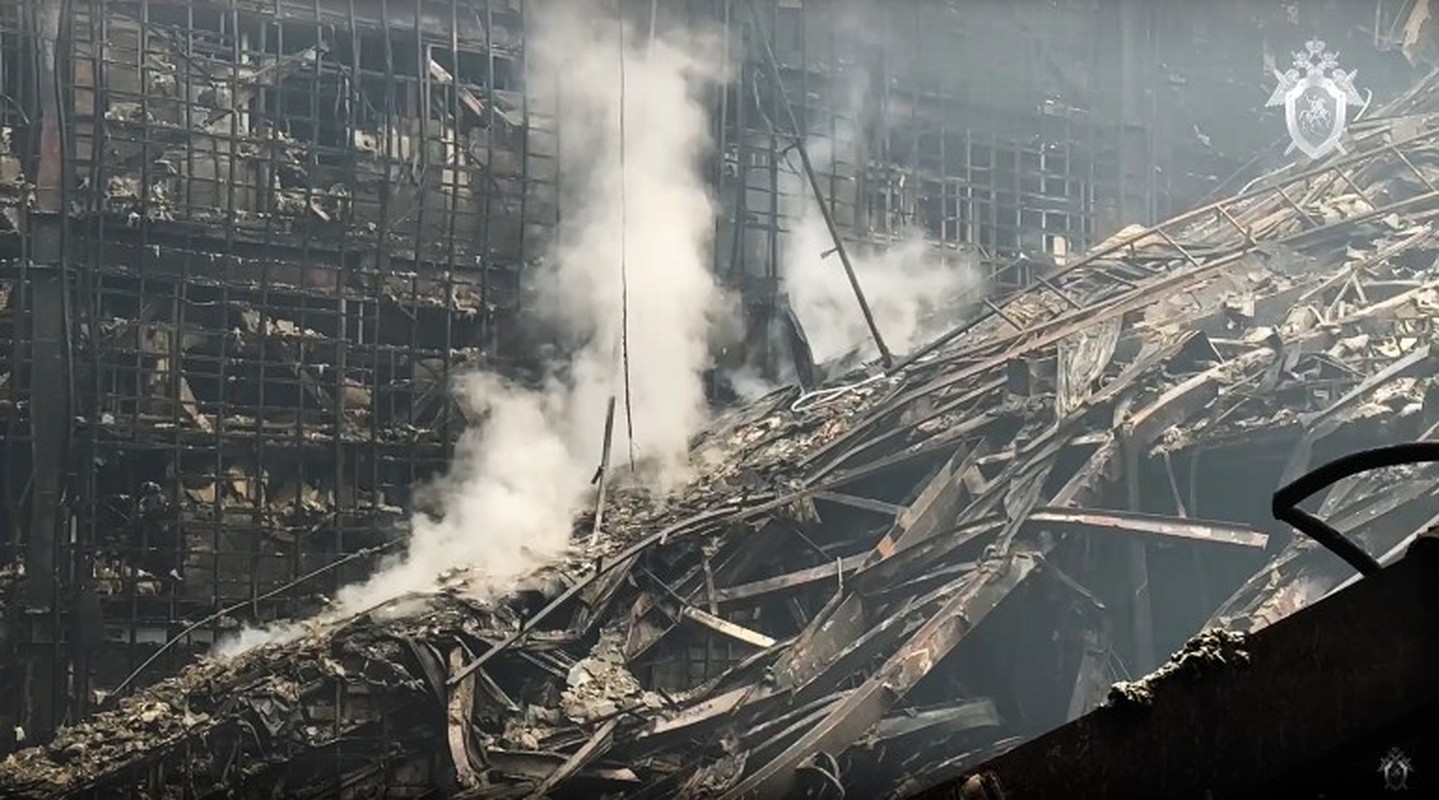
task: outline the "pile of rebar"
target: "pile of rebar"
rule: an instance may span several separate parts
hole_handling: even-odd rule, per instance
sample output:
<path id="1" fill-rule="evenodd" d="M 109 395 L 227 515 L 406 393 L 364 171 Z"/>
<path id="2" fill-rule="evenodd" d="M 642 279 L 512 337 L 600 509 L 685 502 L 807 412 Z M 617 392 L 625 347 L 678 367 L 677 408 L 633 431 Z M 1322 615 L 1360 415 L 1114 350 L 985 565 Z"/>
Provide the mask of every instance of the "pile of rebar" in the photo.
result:
<path id="1" fill-rule="evenodd" d="M 1345 154 L 1271 174 L 1244 193 L 1149 229 L 1129 229 L 880 378 L 862 372 L 811 396 L 785 389 L 724 417 L 694 443 L 702 477 L 677 495 L 661 498 L 618 487 L 610 495 L 598 541 L 500 604 L 478 604 L 454 589 L 389 605 L 291 642 L 200 665 L 138 692 L 0 765 L 0 792 L 10 796 L 359 796 L 384 785 L 388 796 L 595 797 L 902 796 L 1104 702 L 1113 682 L 1145 673 L 1209 621 L 1249 631 L 1327 594 L 1355 573 L 1348 565 L 1267 519 L 1271 491 L 1327 454 L 1362 444 L 1430 438 L 1439 424 L 1431 323 L 1438 303 L 1439 81 L 1433 78 L 1352 128 Z M 1435 471 L 1410 467 L 1343 482 L 1324 498 L 1322 515 L 1380 560 L 1436 520 Z"/>

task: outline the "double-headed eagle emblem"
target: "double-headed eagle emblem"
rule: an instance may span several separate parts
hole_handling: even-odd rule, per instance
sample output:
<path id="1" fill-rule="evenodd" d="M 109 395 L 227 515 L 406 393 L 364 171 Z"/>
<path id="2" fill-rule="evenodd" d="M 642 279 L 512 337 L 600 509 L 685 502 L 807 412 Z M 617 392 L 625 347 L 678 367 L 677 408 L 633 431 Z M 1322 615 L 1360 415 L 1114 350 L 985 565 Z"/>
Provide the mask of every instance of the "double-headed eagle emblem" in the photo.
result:
<path id="1" fill-rule="evenodd" d="M 1305 49 L 1294 54 L 1293 66 L 1285 72 L 1273 70 L 1278 83 L 1265 106 L 1284 106 L 1291 145 L 1287 152 L 1297 148 L 1312 158 L 1317 159 L 1336 149 L 1343 150 L 1339 142 L 1345 131 L 1348 106 L 1363 106 L 1366 101 L 1355 88 L 1353 83 L 1357 70 L 1347 72 L 1338 66 L 1337 54 L 1327 51 L 1325 41 L 1313 40 L 1306 43 Z"/>

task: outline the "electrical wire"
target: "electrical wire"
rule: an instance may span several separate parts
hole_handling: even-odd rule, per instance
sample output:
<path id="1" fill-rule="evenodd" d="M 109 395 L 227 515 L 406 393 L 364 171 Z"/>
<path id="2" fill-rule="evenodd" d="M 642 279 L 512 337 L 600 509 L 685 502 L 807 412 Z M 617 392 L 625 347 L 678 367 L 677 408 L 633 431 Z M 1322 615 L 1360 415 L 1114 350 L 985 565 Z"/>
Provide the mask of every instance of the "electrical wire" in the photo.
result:
<path id="1" fill-rule="evenodd" d="M 1364 103 L 1360 109 L 1355 115 L 1352 122 L 1357 122 L 1361 120 L 1368 111 L 1370 109 L 1373 98 L 1373 94 L 1372 90 L 1366 89 L 1365 92 L 1366 95 Z"/>
<path id="2" fill-rule="evenodd" d="M 1422 441 L 1371 449 L 1353 453 L 1330 462 L 1296 479 L 1275 492 L 1272 499 L 1272 514 L 1276 519 L 1286 522 L 1330 550 L 1366 577 L 1383 569 L 1380 562 L 1326 522 L 1299 508 L 1299 503 L 1339 481 L 1366 471 L 1408 464 L 1439 462 L 1439 441 Z"/>
<path id="3" fill-rule="evenodd" d="M 621 328 L 621 350 L 625 414 L 630 472 L 635 472 L 635 448 L 631 385 L 630 358 L 628 340 L 628 294 L 627 253 L 628 227 L 627 223 L 626 102 L 626 53 L 624 0 L 619 0 L 619 27 L 618 34 L 619 56 L 619 154 L 620 182 L 619 189 L 620 225 Z"/>
<path id="4" fill-rule="evenodd" d="M 837 800 L 844 800 L 846 793 L 843 783 L 840 778 L 841 771 L 837 760 L 833 755 L 826 752 L 819 752 L 813 757 L 810 762 L 799 767 L 799 770 L 814 772 L 825 780 L 827 788 L 833 788 L 837 794 Z"/>

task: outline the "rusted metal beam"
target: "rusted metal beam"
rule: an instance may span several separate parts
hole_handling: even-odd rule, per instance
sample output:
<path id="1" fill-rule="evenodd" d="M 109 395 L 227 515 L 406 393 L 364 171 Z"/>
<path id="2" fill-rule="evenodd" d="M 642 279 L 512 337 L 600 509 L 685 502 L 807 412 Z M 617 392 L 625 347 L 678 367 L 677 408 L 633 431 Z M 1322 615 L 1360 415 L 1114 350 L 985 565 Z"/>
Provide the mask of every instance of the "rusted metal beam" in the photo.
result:
<path id="1" fill-rule="evenodd" d="M 1136 447 L 1146 450 L 1166 429 L 1183 422 L 1207 407 L 1216 399 L 1222 387 L 1251 369 L 1268 364 L 1275 356 L 1274 349 L 1259 348 L 1191 377 L 1164 393 L 1152 403 L 1129 418 L 1122 427 L 1122 438 L 1133 442 Z"/>
<path id="2" fill-rule="evenodd" d="M 861 554 L 848 557 L 832 562 L 770 578 L 730 587 L 718 589 L 716 593 L 716 600 L 721 603 L 743 600 L 810 585 L 857 569 L 863 562 L 867 555 Z"/>
<path id="3" fill-rule="evenodd" d="M 1203 668 L 1180 669 L 1164 678 L 1149 678 L 1149 704 L 1110 704 L 969 770 L 968 776 L 916 795 L 916 800 L 1082 796 L 1090 799 L 1156 797 L 1200 800 L 1283 795 L 1308 796 L 1297 789 L 1310 786 L 1340 796 L 1375 793 L 1385 784 L 1374 771 L 1407 717 L 1439 708 L 1439 602 L 1439 541 L 1420 538 L 1400 562 L 1245 639 L 1240 645 L 1243 660 L 1196 657 Z M 1353 775 L 1335 768 L 1346 753 L 1361 758 Z M 1433 722 L 1423 725 L 1432 738 Z"/>
<path id="4" fill-rule="evenodd" d="M 769 36 L 763 33 L 767 29 L 753 0 L 749 0 L 748 9 L 762 48 L 773 90 L 777 93 L 780 106 L 787 115 L 794 137 L 794 148 L 800 156 L 802 168 L 842 266 L 884 367 L 889 370 L 894 364 L 893 356 L 877 326 L 874 316 L 852 263 L 840 232 L 809 155 L 805 140 L 807 134 L 800 125 L 788 97 L 781 72 Z"/>
<path id="5" fill-rule="evenodd" d="M 456 772 L 456 777 L 461 788 L 467 789 L 477 787 L 481 780 L 470 752 L 474 745 L 472 725 L 470 717 L 473 711 L 476 691 L 476 676 L 472 673 L 456 685 L 447 702 L 447 742 L 450 758 Z M 450 651 L 449 664 L 452 673 L 464 665 L 463 651 L 457 647 Z"/>
<path id="6" fill-rule="evenodd" d="M 614 574 L 616 565 L 628 566 L 642 552 L 673 535 L 702 526 L 716 519 L 735 515 L 732 509 L 721 507 L 700 513 L 677 522 L 631 545 L 585 579 L 576 583 L 557 596 L 524 622 L 520 629 L 509 634 L 505 639 L 477 657 L 450 678 L 449 685 L 453 687 L 475 670 L 480 668 L 492 658 L 507 650 L 522 639 L 535 626 L 566 605 L 598 579 Z"/>
<path id="7" fill-rule="evenodd" d="M 874 746 L 894 740 L 938 730 L 949 732 L 999 726 L 1003 722 L 993 701 L 987 698 L 979 698 L 940 708 L 931 708 L 907 713 L 903 710 L 885 718 L 875 726 L 872 737 L 865 741 L 864 746 Z"/>
<path id="8" fill-rule="evenodd" d="M 1097 707 L 1103 702 L 1112 682 L 1107 665 L 1112 656 L 1110 635 L 1104 627 L 1098 626 L 1083 633 L 1083 647 L 1066 716 L 1066 721 L 1073 721 Z"/>
<path id="9" fill-rule="evenodd" d="M 1164 275 L 1121 295 L 1089 307 L 1037 322 L 1020 332 L 985 340 L 984 352 L 989 354 L 969 362 L 963 367 L 896 395 L 885 405 L 871 412 L 871 418 L 880 418 L 923 397 L 980 375 L 1013 359 L 1055 344 L 1062 339 L 1089 326 L 1118 319 L 1131 312 L 1151 305 L 1171 293 L 1210 278 L 1220 271 L 1237 263 L 1253 251 L 1251 247 L 1214 258 L 1202 266 Z M 1378 209 L 1338 221 L 1322 228 L 1289 235 L 1275 240 L 1279 244 L 1297 244 L 1327 233 L 1332 234 L 1340 230 L 1439 200 L 1439 192 L 1430 192 L 1395 202 Z"/>
<path id="10" fill-rule="evenodd" d="M 943 523 L 951 520 L 965 494 L 960 488 L 960 480 L 981 452 L 977 445 L 954 453 L 868 554 L 860 569 L 870 568 L 890 557 L 901 548 L 908 547 L 933 535 Z M 858 593 L 850 591 L 833 599 L 810 623 L 775 668 L 776 679 L 784 686 L 792 688 L 804 683 L 820 670 L 841 650 L 856 639 L 869 625 L 864 599 Z"/>
<path id="11" fill-rule="evenodd" d="M 599 468 L 596 475 L 597 485 L 593 527 L 588 541 L 592 547 L 597 543 L 601 533 L 606 502 L 613 437 L 616 406 L 616 397 L 613 394 L 608 398 L 602 440 L 602 449 Z"/>
<path id="12" fill-rule="evenodd" d="M 877 514 L 894 517 L 904 512 L 904 506 L 849 494 L 830 491 L 816 491 L 810 496 L 816 500 L 821 500 L 873 512 Z"/>
<path id="13" fill-rule="evenodd" d="M 958 397 L 937 405 L 925 412 L 897 422 L 881 430 L 877 429 L 873 421 L 856 427 L 847 434 L 822 447 L 806 461 L 806 465 L 822 464 L 808 475 L 808 483 L 814 483 L 863 453 L 910 434 L 919 426 L 952 412 L 966 410 L 972 411 L 965 423 L 957 427 L 963 430 L 977 431 L 1001 416 L 986 406 L 985 399 L 1003 389 L 1005 382 L 1003 376 L 981 381 Z"/>
<path id="14" fill-rule="evenodd" d="M 709 629 L 733 639 L 763 649 L 774 645 L 776 640 L 764 634 L 734 623 L 690 605 L 684 605 L 679 613 L 684 617 L 700 624 Z"/>
<path id="15" fill-rule="evenodd" d="M 1417 346 L 1405 355 L 1369 377 L 1319 412 L 1302 419 L 1307 429 L 1304 436 L 1294 450 L 1285 468 L 1281 482 L 1286 483 L 1298 476 L 1309 462 L 1313 444 L 1336 428 L 1343 412 L 1358 401 L 1381 386 L 1412 373 L 1416 368 L 1429 360 L 1431 356 L 1431 346 L 1426 343 Z"/>
<path id="16" fill-rule="evenodd" d="M 871 567 L 902 549 L 923 541 L 936 533 L 942 525 L 950 521 L 967 495 L 963 488 L 963 479 L 981 453 L 983 442 L 954 454 L 927 484 L 913 503 L 903 510 L 893 526 L 876 544 L 863 566 Z"/>
<path id="17" fill-rule="evenodd" d="M 1039 553 L 1023 551 L 981 567 L 893 654 L 875 674 L 847 696 L 819 722 L 774 759 L 752 771 L 741 783 L 721 796 L 726 800 L 757 797 L 781 797 L 793 783 L 795 768 L 818 752 L 834 752 L 846 747 L 883 718 L 886 711 L 947 656 L 960 641 L 989 615 L 1038 565 Z"/>
<path id="18" fill-rule="evenodd" d="M 1034 510 L 1028 517 L 1027 525 L 1066 532 L 1075 531 L 1080 532 L 1097 531 L 1150 536 L 1168 539 L 1180 539 L 1254 549 L 1266 548 L 1269 537 L 1265 534 L 1244 526 L 1221 522 L 1108 510 L 1084 510 L 1068 508 L 1042 507 Z"/>
<path id="19" fill-rule="evenodd" d="M 609 749 L 613 741 L 613 735 L 618 723 L 618 718 L 613 718 L 604 723 L 588 738 L 586 742 L 539 784 L 528 797 L 535 798 L 544 798 L 557 786 L 571 776 L 578 772 Z"/>

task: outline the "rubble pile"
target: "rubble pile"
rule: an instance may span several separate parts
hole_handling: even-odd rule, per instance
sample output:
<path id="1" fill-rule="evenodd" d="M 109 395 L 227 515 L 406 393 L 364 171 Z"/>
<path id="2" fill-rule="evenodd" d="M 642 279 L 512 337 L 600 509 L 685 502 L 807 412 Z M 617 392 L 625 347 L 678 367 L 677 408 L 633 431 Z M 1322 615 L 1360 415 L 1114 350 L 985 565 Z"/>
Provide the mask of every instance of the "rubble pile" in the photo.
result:
<path id="1" fill-rule="evenodd" d="M 1149 671 L 1159 650 L 1212 623 L 1252 631 L 1330 592 L 1354 574 L 1340 559 L 1268 522 L 1269 492 L 1330 455 L 1363 444 L 1431 437 L 1439 420 L 1432 322 L 1439 303 L 1439 78 L 1352 126 L 1348 153 L 1317 165 L 1294 165 L 1225 200 L 1150 229 L 1129 228 L 881 378 L 863 370 L 810 395 L 788 388 L 722 417 L 694 446 L 701 478 L 673 497 L 615 488 L 595 544 L 495 609 L 446 592 L 368 614 L 224 661 L 206 661 L 140 692 L 0 765 L 0 793 L 16 797 L 216 795 L 359 796 L 382 784 L 390 796 L 526 797 L 817 796 L 900 796 L 1105 702 L 1111 683 Z M 1439 515 L 1434 470 L 1420 466 L 1341 482 L 1317 512 L 1378 558 L 1394 553 Z M 1187 659 L 1237 655 L 1232 637 L 1211 633 Z M 1163 681 L 1145 681 L 1140 695 L 1163 691 Z"/>

